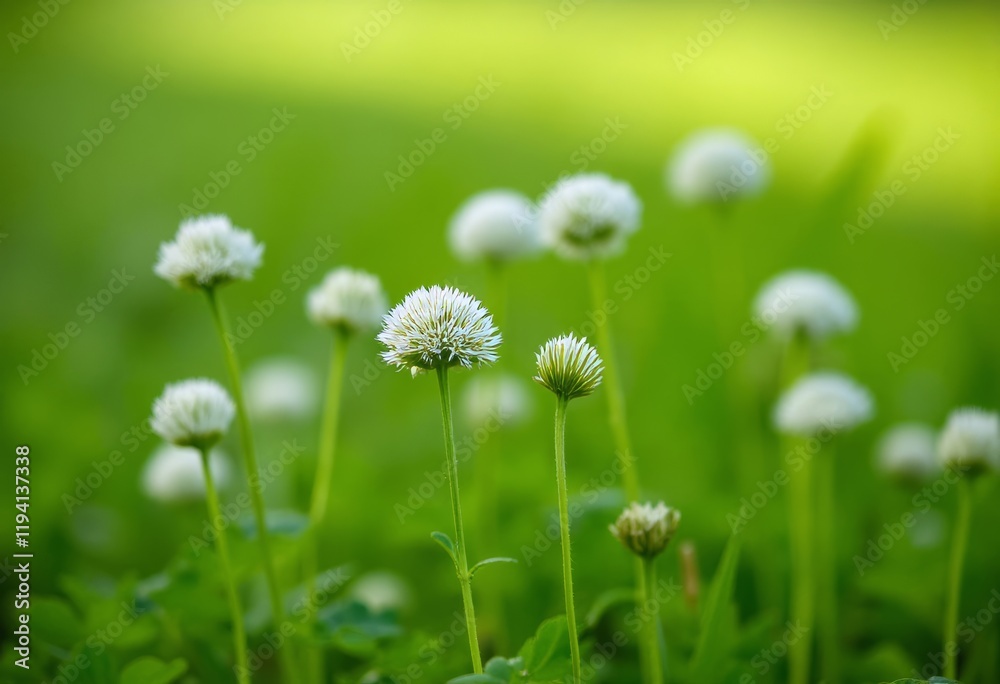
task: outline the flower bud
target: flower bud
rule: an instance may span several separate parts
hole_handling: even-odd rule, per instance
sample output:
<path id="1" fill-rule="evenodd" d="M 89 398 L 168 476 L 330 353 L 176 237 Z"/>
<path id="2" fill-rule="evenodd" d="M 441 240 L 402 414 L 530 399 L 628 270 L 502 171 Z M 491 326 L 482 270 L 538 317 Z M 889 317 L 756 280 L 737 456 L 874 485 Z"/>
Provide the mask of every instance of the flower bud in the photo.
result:
<path id="1" fill-rule="evenodd" d="M 680 512 L 660 502 L 654 506 L 649 503 L 641 504 L 633 501 L 622 513 L 614 524 L 609 528 L 613 535 L 627 548 L 637 555 L 646 558 L 653 558 L 663 552 L 676 532 L 680 521 Z"/>

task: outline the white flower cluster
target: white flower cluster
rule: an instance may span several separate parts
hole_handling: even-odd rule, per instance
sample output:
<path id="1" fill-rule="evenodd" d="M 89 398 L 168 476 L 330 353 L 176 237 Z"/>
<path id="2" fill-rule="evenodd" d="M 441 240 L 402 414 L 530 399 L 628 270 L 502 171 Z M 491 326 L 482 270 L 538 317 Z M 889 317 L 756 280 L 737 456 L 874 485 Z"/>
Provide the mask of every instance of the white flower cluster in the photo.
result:
<path id="1" fill-rule="evenodd" d="M 163 444 L 151 455 L 142 472 L 142 486 L 147 495 L 152 499 L 163 502 L 176 502 L 203 499 L 206 493 L 206 487 L 201 454 L 192 448 Z M 226 488 L 232 479 L 232 470 L 226 457 L 217 450 L 212 450 L 209 457 L 209 465 L 214 485 L 220 489 Z"/>
<path id="2" fill-rule="evenodd" d="M 565 399 L 570 399 L 586 396 L 594 392 L 601 383 L 603 372 L 603 363 L 595 348 L 590 345 L 585 338 L 577 338 L 571 334 L 552 339 L 545 343 L 536 354 L 537 374 L 533 379 L 557 395 Z"/>
<path id="3" fill-rule="evenodd" d="M 627 183 L 616 181 L 603 174 L 580 174 L 560 181 L 543 200 L 538 221 L 543 242 L 561 256 L 568 259 L 585 260 L 614 256 L 623 250 L 628 237 L 638 230 L 642 206 L 632 189 Z"/>
<path id="4" fill-rule="evenodd" d="M 450 223 L 449 236 L 452 249 L 459 258 L 468 261 L 484 259 L 502 262 L 530 255 L 536 252 L 540 247 L 535 218 L 535 210 L 530 200 L 519 193 L 507 190 L 489 190 L 473 196 L 462 205 Z"/>
<path id="5" fill-rule="evenodd" d="M 192 379 L 168 385 L 161 396 L 154 402 L 151 428 L 162 438 L 175 445 L 209 449 L 225 435 L 235 414 L 235 407 L 227 392 L 216 382 L 206 379 Z"/>
<path id="6" fill-rule="evenodd" d="M 308 313 L 312 321 L 318 325 L 339 328 L 347 332 L 357 332 L 377 328 L 388 308 L 388 304 L 379 279 L 375 276 L 362 271 L 344 267 L 336 269 L 327 274 L 322 283 L 309 293 L 307 303 Z"/>
<path id="7" fill-rule="evenodd" d="M 868 391 L 847 376 L 832 372 L 817 372 L 802 377 L 781 395 L 774 409 L 773 418 L 776 428 L 782 432 L 811 438 L 824 430 L 834 434 L 851 429 L 870 419 L 873 413 L 873 402 Z"/>
<path id="8" fill-rule="evenodd" d="M 940 469 L 936 451 L 936 435 L 934 430 L 928 426 L 917 423 L 905 423 L 896 426 L 887 431 L 880 440 L 877 449 L 877 463 L 880 470 L 891 476 L 905 481 L 920 482 L 931 479 Z"/>
<path id="9" fill-rule="evenodd" d="M 678 529 L 681 516 L 678 510 L 668 507 L 662 501 L 654 506 L 650 503 L 632 502 L 609 528 L 612 534 L 627 548 L 640 557 L 652 558 L 664 551 Z"/>
<path id="10" fill-rule="evenodd" d="M 492 421 L 497 421 L 505 427 L 512 427 L 525 421 L 530 415 L 532 407 L 531 398 L 522 380 L 516 376 L 505 374 L 497 376 L 488 374 L 474 377 L 468 382 L 464 394 L 465 417 L 472 428 L 482 427 Z"/>
<path id="11" fill-rule="evenodd" d="M 254 417 L 267 421 L 276 421 L 308 418 L 315 413 L 317 407 L 318 389 L 313 370 L 293 358 L 276 357 L 260 361 L 247 370 L 244 381 L 245 394 L 248 410 Z"/>
<path id="12" fill-rule="evenodd" d="M 216 287 L 236 279 L 250 280 L 255 269 L 261 265 L 263 245 L 256 243 L 251 233 L 233 226 L 229 218 L 223 215 L 206 215 L 186 220 L 182 223 L 173 241 L 160 244 L 159 258 L 154 270 L 156 274 L 177 286 L 191 289 Z"/>
<path id="13" fill-rule="evenodd" d="M 761 147 L 739 131 L 725 128 L 713 128 L 697 132 L 681 142 L 675 152 L 667 169 L 666 178 L 668 189 L 679 201 L 692 204 L 724 201 L 731 197 L 751 197 L 759 194 L 766 188 L 769 178 L 766 154 Z"/>
<path id="14" fill-rule="evenodd" d="M 754 309 L 757 316 L 772 327 L 779 335 L 787 339 L 801 331 L 813 339 L 822 340 L 834 334 L 848 332 L 855 327 L 858 316 L 857 308 L 850 294 L 833 278 L 823 273 L 801 270 L 793 270 L 779 275 L 766 283 L 755 298 Z"/>
<path id="15" fill-rule="evenodd" d="M 945 466 L 966 470 L 975 475 L 988 471 L 1000 471 L 1000 418 L 997 413 L 973 407 L 957 409 L 950 414 L 938 441 L 938 452 L 941 463 Z"/>

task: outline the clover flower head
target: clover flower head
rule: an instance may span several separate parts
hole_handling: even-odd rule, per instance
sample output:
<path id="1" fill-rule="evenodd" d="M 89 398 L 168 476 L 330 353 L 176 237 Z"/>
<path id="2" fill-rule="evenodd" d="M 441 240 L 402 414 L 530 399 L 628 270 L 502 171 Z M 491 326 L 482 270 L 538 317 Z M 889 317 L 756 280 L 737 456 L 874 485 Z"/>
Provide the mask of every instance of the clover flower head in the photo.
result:
<path id="1" fill-rule="evenodd" d="M 614 180 L 604 174 L 579 174 L 562 180 L 543 198 L 538 219 L 542 242 L 566 259 L 585 260 L 614 256 L 623 250 L 628 237 L 638 230 L 642 206 L 640 201 L 627 183 Z"/>
<path id="2" fill-rule="evenodd" d="M 227 392 L 216 382 L 206 379 L 190 379 L 166 386 L 162 395 L 154 402 L 151 428 L 161 437 L 174 445 L 208 450 L 225 435 L 235 414 L 235 407 Z"/>
<path id="3" fill-rule="evenodd" d="M 936 451 L 937 436 L 934 430 L 928 426 L 918 423 L 904 423 L 895 426 L 888 430 L 879 441 L 877 451 L 877 465 L 880 470 L 891 477 L 906 482 L 918 483 L 932 479 L 941 470 Z"/>
<path id="4" fill-rule="evenodd" d="M 154 500 L 166 503 L 204 499 L 206 491 L 206 487 L 201 456 L 197 450 L 163 443 L 151 456 L 144 467 L 141 480 L 143 489 L 148 496 Z M 220 451 L 213 449 L 209 457 L 209 466 L 215 486 L 221 489 L 227 487 L 232 478 L 232 470 L 227 459 Z"/>
<path id="5" fill-rule="evenodd" d="M 359 578 L 351 587 L 351 596 L 356 600 L 364 604 L 374 613 L 379 613 L 390 610 L 404 610 L 412 603 L 412 592 L 404 579 L 393 573 L 386 571 L 375 571 L 366 574 Z"/>
<path id="6" fill-rule="evenodd" d="M 465 416 L 471 428 L 478 428 L 495 423 L 504 427 L 511 427 L 524 422 L 530 417 L 532 406 L 532 399 L 523 382 L 519 377 L 507 374 L 500 375 L 492 374 L 482 374 L 469 380 L 463 395 L 465 412 Z"/>
<path id="7" fill-rule="evenodd" d="M 968 471 L 971 475 L 978 475 L 988 471 L 1000 471 L 1000 420 L 997 413 L 973 407 L 955 409 L 949 416 L 938 442 L 938 457 L 944 466 Z"/>
<path id="8" fill-rule="evenodd" d="M 379 279 L 375 276 L 359 270 L 343 267 L 329 272 L 321 283 L 308 294 L 307 308 L 310 319 L 318 325 L 341 329 L 346 332 L 357 332 L 377 328 L 388 308 L 388 304 Z"/>
<path id="9" fill-rule="evenodd" d="M 309 367 L 292 358 L 275 357 L 260 361 L 247 370 L 244 383 L 247 405 L 250 414 L 259 419 L 266 421 L 276 421 L 302 419 L 313 415 L 317 407 L 318 389 L 314 374 Z"/>
<path id="10" fill-rule="evenodd" d="M 679 511 L 665 505 L 662 501 L 656 504 L 632 502 L 620 515 L 615 523 L 609 526 L 611 533 L 628 549 L 640 557 L 653 558 L 664 551 L 678 529 L 681 516 Z"/>
<path id="11" fill-rule="evenodd" d="M 824 430 L 834 434 L 849 430 L 870 419 L 873 413 L 873 401 L 868 391 L 847 376 L 832 372 L 815 372 L 802 377 L 780 396 L 773 413 L 774 424 L 780 432 L 811 438 Z"/>
<path id="12" fill-rule="evenodd" d="M 768 281 L 760 290 L 755 299 L 754 310 L 762 326 L 774 329 L 779 336 L 787 339 L 801 332 L 813 339 L 822 340 L 834 334 L 848 332 L 855 327 L 858 317 L 857 307 L 852 297 L 835 279 L 823 273 L 804 270 L 793 270 L 781 274 Z"/>
<path id="13" fill-rule="evenodd" d="M 256 242 L 250 232 L 233 226 L 229 218 L 223 215 L 204 215 L 183 221 L 173 241 L 162 243 L 159 249 L 159 258 L 154 270 L 157 275 L 179 287 L 187 289 L 212 288 L 237 279 L 249 280 L 256 268 L 260 266 L 264 247 Z"/>
<path id="14" fill-rule="evenodd" d="M 408 295 L 383 318 L 383 330 L 376 337 L 387 349 L 381 355 L 386 364 L 409 369 L 415 374 L 424 371 L 459 365 L 466 368 L 494 363 L 498 358 L 497 349 L 501 342 L 501 335 L 493 323 L 493 318 L 477 299 L 452 287 L 432 286 L 415 290 Z"/>
<path id="15" fill-rule="evenodd" d="M 537 374 L 533 379 L 563 399 L 571 399 L 589 395 L 601 384 L 603 372 L 603 362 L 594 347 L 589 344 L 585 338 L 578 338 L 571 334 L 551 339 L 544 344 L 536 354 Z"/>
<path id="16" fill-rule="evenodd" d="M 667 188 L 678 201 L 688 204 L 705 203 L 725 201 L 732 197 L 751 197 L 759 194 L 766 188 L 769 178 L 766 154 L 761 147 L 748 137 L 737 130 L 725 128 L 711 128 L 694 133 L 679 144 L 668 165 L 666 173 Z"/>
<path id="17" fill-rule="evenodd" d="M 462 205 L 450 222 L 449 239 L 452 250 L 461 260 L 470 261 L 485 259 L 497 262 L 502 262 L 530 255 L 540 248 L 536 222 L 536 209 L 527 197 L 509 190 L 489 190 L 473 196 Z"/>

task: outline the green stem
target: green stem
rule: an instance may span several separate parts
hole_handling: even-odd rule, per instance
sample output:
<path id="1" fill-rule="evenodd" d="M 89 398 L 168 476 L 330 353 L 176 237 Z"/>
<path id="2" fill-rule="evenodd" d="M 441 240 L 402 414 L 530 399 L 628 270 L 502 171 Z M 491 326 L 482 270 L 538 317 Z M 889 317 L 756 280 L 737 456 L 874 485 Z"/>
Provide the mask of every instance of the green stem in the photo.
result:
<path id="1" fill-rule="evenodd" d="M 658 626 L 660 622 L 659 606 L 654 599 L 654 592 L 656 585 L 655 558 L 642 558 L 643 567 L 642 580 L 640 593 L 644 611 L 651 605 L 655 607 L 652 615 L 648 616 L 644 625 L 647 665 L 645 669 L 650 684 L 663 684 L 663 671 L 660 656 L 659 634 Z"/>
<path id="2" fill-rule="evenodd" d="M 460 582 L 473 667 L 476 674 L 482 674 L 482 661 L 480 652 L 467 556 L 459 492 L 458 464 L 455 446 L 453 419 L 447 366 L 442 365 L 437 370 L 441 402 L 447 468 L 456 540 L 456 552 L 458 567 L 458 578 Z"/>
<path id="3" fill-rule="evenodd" d="M 838 612 L 836 578 L 836 532 L 834 524 L 835 518 L 835 456 L 830 445 L 817 455 L 817 475 L 816 479 L 817 495 L 816 537 L 819 541 L 817 547 L 819 570 L 817 574 L 820 583 L 819 600 L 819 635 L 821 670 L 825 684 L 836 684 L 840 683 Z"/>
<path id="4" fill-rule="evenodd" d="M 560 396 L 558 400 L 555 416 L 555 454 L 563 571 L 564 591 L 574 683 L 581 684 L 581 663 L 573 594 L 572 569 L 570 537 L 570 522 L 569 518 L 565 452 L 565 429 L 568 400 Z"/>
<path id="5" fill-rule="evenodd" d="M 256 528 L 271 606 L 274 623 L 279 627 L 285 622 L 285 614 L 282 596 L 268 536 L 264 501 L 259 484 L 259 468 L 255 452 L 253 437 L 243 393 L 240 369 L 236 353 L 227 335 L 227 325 L 223 309 L 214 289 L 205 288 L 214 323 L 222 344 L 232 387 L 233 398 L 236 406 L 242 446 Z M 280 660 L 289 684 L 297 684 L 299 680 L 295 656 L 290 643 L 285 645 L 288 650 Z"/>
<path id="6" fill-rule="evenodd" d="M 944 676 L 951 680 L 957 679 L 957 643 L 955 639 L 957 627 L 963 569 L 968 539 L 971 514 L 971 490 L 968 482 L 962 476 L 958 483 L 958 511 L 950 557 L 948 594 L 943 637 L 943 649 L 945 656 Z"/>
<path id="7" fill-rule="evenodd" d="M 241 684 L 248 684 L 250 680 L 250 671 L 248 666 L 247 645 L 243 614 L 237 592 L 236 584 L 232 569 L 226 536 L 217 493 L 213 480 L 210 467 L 209 450 L 201 449 L 201 458 L 206 488 L 206 496 L 210 518 L 214 529 L 221 571 L 226 590 L 230 614 L 233 625 L 233 638 L 237 676 L 237 681 Z"/>
<path id="8" fill-rule="evenodd" d="M 332 483 L 345 361 L 349 342 L 349 333 L 340 329 L 334 329 L 330 364 L 320 436 L 316 470 L 309 511 L 309 533 L 308 548 L 304 560 L 307 595 L 311 597 L 315 594 L 317 576 L 319 569 L 319 551 L 320 529 L 325 520 Z M 314 682 L 324 682 L 324 664 L 321 651 L 317 649 L 309 653 L 309 669 Z M 314 622 L 316 614 L 313 610 L 309 617 L 310 624 Z"/>
<path id="9" fill-rule="evenodd" d="M 803 461 L 803 467 L 790 475 L 789 489 L 790 503 L 789 507 L 792 554 L 792 582 L 791 615 L 802 627 L 804 636 L 789 645 L 790 684 L 805 684 L 809 682 L 810 673 L 815 592 L 812 542 L 814 538 L 812 515 L 811 464 Z"/>
<path id="10" fill-rule="evenodd" d="M 629 459 L 624 470 L 624 481 L 626 497 L 630 501 L 637 501 L 640 495 L 639 480 L 634 461 L 632 459 L 631 445 L 626 416 L 625 398 L 618 372 L 614 351 L 610 322 L 606 320 L 601 324 L 595 326 L 598 345 L 604 362 L 604 379 L 608 401 L 609 421 L 613 433 L 616 449 L 621 458 Z M 589 262 L 589 277 L 591 293 L 591 306 L 596 311 L 605 311 L 605 304 L 608 300 L 603 263 L 595 259 Z"/>

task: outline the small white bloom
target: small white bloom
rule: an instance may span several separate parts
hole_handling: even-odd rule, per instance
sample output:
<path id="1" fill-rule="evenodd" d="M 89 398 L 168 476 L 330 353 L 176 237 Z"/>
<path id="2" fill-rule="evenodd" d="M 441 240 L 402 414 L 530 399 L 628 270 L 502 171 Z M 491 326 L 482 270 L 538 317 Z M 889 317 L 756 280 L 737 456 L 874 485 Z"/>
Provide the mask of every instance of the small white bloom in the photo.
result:
<path id="1" fill-rule="evenodd" d="M 154 402 L 151 428 L 165 440 L 178 446 L 191 446 L 201 449 L 208 449 L 222 438 L 227 431 L 235 413 L 235 407 L 227 392 L 215 381 L 204 379 L 191 379 L 168 385 L 161 396 Z"/>
<path id="2" fill-rule="evenodd" d="M 352 585 L 350 593 L 353 598 L 364 604 L 374 613 L 380 613 L 387 610 L 402 610 L 408 607 L 412 600 L 412 593 L 404 580 L 395 574 L 385 571 L 376 571 L 365 574 Z"/>
<path id="3" fill-rule="evenodd" d="M 376 338 L 388 348 L 381 356 L 387 364 L 409 369 L 414 372 L 458 365 L 468 368 L 474 365 L 493 364 L 498 358 L 496 351 L 501 342 L 501 336 L 488 312 L 477 299 L 452 287 L 434 286 L 430 288 L 420 288 L 411 293 L 385 316 L 383 329 Z"/>
<path id="4" fill-rule="evenodd" d="M 633 502 L 622 512 L 614 524 L 609 527 L 612 534 L 627 548 L 637 555 L 651 559 L 664 551 L 678 529 L 681 516 L 678 510 L 668 507 L 661 501 L 655 507 L 650 503 Z"/>
<path id="5" fill-rule="evenodd" d="M 163 502 L 183 501 L 204 498 L 206 490 L 201 454 L 195 449 L 175 446 L 171 444 L 163 444 L 151 455 L 142 472 L 142 486 L 147 495 L 152 499 Z M 209 457 L 209 465 L 216 488 L 223 489 L 227 487 L 232 478 L 232 472 L 229 462 L 221 452 L 213 449 Z"/>
<path id="6" fill-rule="evenodd" d="M 979 474 L 988 470 L 1000 470 L 1000 420 L 997 413 L 973 407 L 955 409 L 949 416 L 938 442 L 938 454 L 940 461 L 944 466 L 967 470 L 972 474 Z"/>
<path id="7" fill-rule="evenodd" d="M 465 415 L 470 427 L 477 428 L 494 422 L 505 427 L 511 427 L 523 422 L 531 415 L 532 401 L 523 381 L 519 377 L 507 374 L 500 376 L 486 374 L 473 377 L 467 384 L 464 394 Z"/>
<path id="8" fill-rule="evenodd" d="M 533 379 L 560 397 L 570 399 L 590 395 L 601 384 L 603 372 L 603 363 L 595 348 L 588 344 L 586 338 L 577 338 L 572 334 L 548 340 L 536 354 L 537 374 Z"/>
<path id="9" fill-rule="evenodd" d="M 259 361 L 246 372 L 244 383 L 248 410 L 254 417 L 267 421 L 276 421 L 307 418 L 315 412 L 317 406 L 318 388 L 312 369 L 292 358 L 276 357 Z"/>
<path id="10" fill-rule="evenodd" d="M 580 260 L 609 257 L 621 253 L 629 236 L 638 230 L 642 206 L 632 189 L 627 183 L 616 181 L 603 174 L 579 174 L 560 181 L 547 195 L 542 202 L 538 222 L 543 242 L 564 258 Z"/>
<path id="11" fill-rule="evenodd" d="M 759 195 L 767 185 L 769 174 L 767 154 L 760 146 L 743 134 L 735 130 L 723 128 L 714 128 L 697 132 L 686 139 L 678 146 L 667 168 L 666 178 L 668 189 L 679 201 L 690 204 L 704 202 L 726 201 L 731 197 L 749 197 Z"/>
<path id="12" fill-rule="evenodd" d="M 906 480 L 918 482 L 931 479 L 939 472 L 940 468 L 936 453 L 936 435 L 933 429 L 925 425 L 917 423 L 905 423 L 896 426 L 887 431 L 879 441 L 877 452 L 877 462 L 879 469 L 891 476 Z"/>
<path id="13" fill-rule="evenodd" d="M 837 433 L 851 429 L 870 419 L 873 413 L 873 402 L 868 391 L 847 376 L 832 372 L 818 372 L 804 376 L 782 394 L 775 407 L 773 414 L 774 424 L 780 432 L 802 436 L 811 437 L 823 431 Z"/>
<path id="14" fill-rule="evenodd" d="M 801 270 L 793 270 L 778 275 L 764 285 L 755 298 L 754 307 L 755 313 L 763 326 L 773 328 L 781 337 L 790 338 L 800 331 L 815 339 L 824 339 L 836 333 L 848 332 L 855 327 L 858 316 L 857 308 L 850 294 L 833 278 L 823 273 Z"/>
<path id="15" fill-rule="evenodd" d="M 379 279 L 375 276 L 362 271 L 343 267 L 329 272 L 320 285 L 314 288 L 308 295 L 307 308 L 311 320 L 318 325 L 340 328 L 347 332 L 358 332 L 377 328 L 388 308 L 388 304 Z"/>
<path id="16" fill-rule="evenodd" d="M 263 245 L 256 243 L 251 232 L 234 227 L 226 215 L 206 215 L 185 220 L 181 224 L 174 241 L 162 243 L 159 250 L 159 258 L 154 270 L 157 275 L 171 282 L 176 286 L 191 289 L 215 287 L 236 279 L 248 280 L 262 261 Z"/>
<path id="17" fill-rule="evenodd" d="M 452 219 L 449 230 L 449 238 L 452 249 L 459 258 L 468 261 L 483 259 L 501 262 L 529 255 L 537 251 L 539 246 L 535 217 L 535 208 L 527 197 L 509 190 L 490 190 L 473 196 L 464 203 Z"/>

